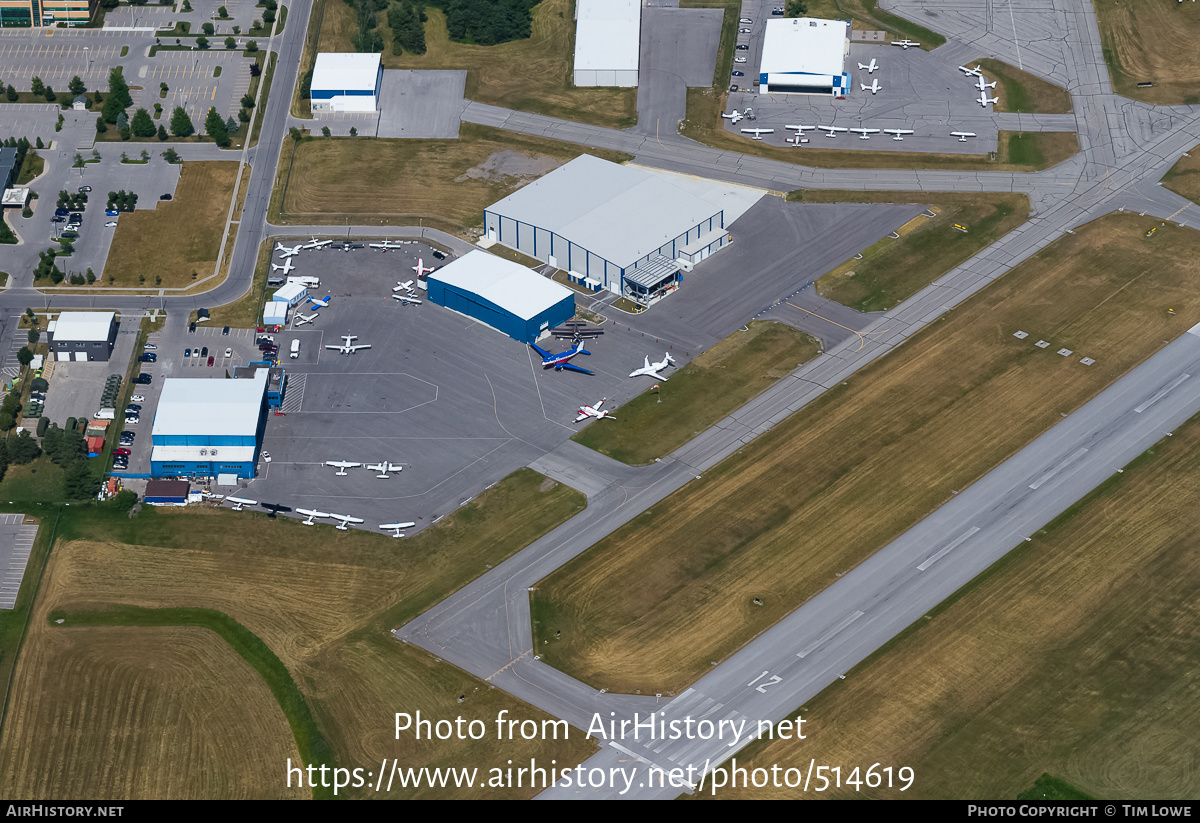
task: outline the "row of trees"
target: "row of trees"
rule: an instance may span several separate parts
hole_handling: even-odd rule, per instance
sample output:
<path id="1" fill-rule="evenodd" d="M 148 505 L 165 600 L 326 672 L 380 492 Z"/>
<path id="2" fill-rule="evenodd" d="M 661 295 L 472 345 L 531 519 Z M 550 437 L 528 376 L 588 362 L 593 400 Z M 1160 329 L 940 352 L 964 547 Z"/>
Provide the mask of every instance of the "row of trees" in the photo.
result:
<path id="1" fill-rule="evenodd" d="M 450 39 L 459 42 L 491 45 L 530 37 L 532 8 L 541 0 L 430 0 L 430 4 L 442 8 L 446 14 L 446 22 Z"/>
<path id="2" fill-rule="evenodd" d="M 116 209 L 120 211 L 131 212 L 135 209 L 138 198 L 136 193 L 121 190 L 117 192 L 109 192 L 106 210 Z"/>
<path id="3" fill-rule="evenodd" d="M 58 284 L 64 279 L 65 275 L 56 265 L 55 260 L 58 253 L 55 249 L 51 248 L 43 252 L 39 253 L 40 262 L 34 269 L 33 274 L 35 281 L 49 277 L 53 283 Z"/>
<path id="4" fill-rule="evenodd" d="M 424 23 L 427 19 L 422 0 L 401 0 L 390 4 L 387 14 L 387 22 L 393 33 L 392 54 L 399 55 L 407 51 L 413 54 L 424 54 L 426 50 Z"/>

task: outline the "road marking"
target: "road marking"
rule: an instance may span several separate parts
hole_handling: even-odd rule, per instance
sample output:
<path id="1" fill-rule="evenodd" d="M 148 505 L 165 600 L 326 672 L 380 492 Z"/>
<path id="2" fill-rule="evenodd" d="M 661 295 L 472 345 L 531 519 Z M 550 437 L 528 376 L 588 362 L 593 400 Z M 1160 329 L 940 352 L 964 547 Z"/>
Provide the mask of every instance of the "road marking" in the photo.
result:
<path id="1" fill-rule="evenodd" d="M 1051 469 L 1028 487 L 1035 491 L 1051 479 L 1070 464 L 1089 451 L 1086 447 L 1082 447 L 1057 466 Z"/>
<path id="2" fill-rule="evenodd" d="M 811 653 L 864 614 L 862 611 L 856 610 L 845 618 L 815 641 L 800 651 L 796 656 L 802 659 Z"/>
<path id="3" fill-rule="evenodd" d="M 1190 374 L 1182 374 L 1173 381 L 1150 398 L 1135 408 L 1134 412 L 1139 414 L 1164 397 L 1171 391 L 1190 377 Z"/>
<path id="4" fill-rule="evenodd" d="M 973 527 L 949 543 L 929 558 L 923 563 L 918 566 L 918 570 L 922 572 L 926 570 L 945 555 L 960 545 L 975 534 L 980 531 L 980 527 Z"/>

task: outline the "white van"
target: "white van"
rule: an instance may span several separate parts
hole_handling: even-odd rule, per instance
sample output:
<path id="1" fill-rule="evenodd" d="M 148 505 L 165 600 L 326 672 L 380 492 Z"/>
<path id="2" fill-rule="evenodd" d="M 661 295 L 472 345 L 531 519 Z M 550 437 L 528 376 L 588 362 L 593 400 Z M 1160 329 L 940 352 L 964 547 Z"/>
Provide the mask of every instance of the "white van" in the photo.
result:
<path id="1" fill-rule="evenodd" d="M 291 342 L 290 347 L 290 358 L 297 359 L 300 351 L 300 341 L 298 338 L 294 338 Z"/>
<path id="2" fill-rule="evenodd" d="M 116 412 L 115 408 L 103 408 L 93 414 L 93 418 L 99 420 L 115 420 Z"/>

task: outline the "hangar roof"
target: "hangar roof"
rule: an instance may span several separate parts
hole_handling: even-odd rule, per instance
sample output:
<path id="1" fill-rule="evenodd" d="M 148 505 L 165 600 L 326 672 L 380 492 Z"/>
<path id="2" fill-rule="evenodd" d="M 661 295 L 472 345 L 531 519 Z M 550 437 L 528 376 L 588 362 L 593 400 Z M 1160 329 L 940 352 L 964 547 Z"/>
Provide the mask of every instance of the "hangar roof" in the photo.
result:
<path id="1" fill-rule="evenodd" d="M 574 70 L 637 70 L 639 66 L 641 0 L 577 0 L 577 25 Z"/>
<path id="2" fill-rule="evenodd" d="M 268 377 L 268 369 L 259 368 L 252 379 L 186 378 L 167 378 L 164 382 L 152 429 L 152 437 L 178 435 L 211 436 L 252 436 L 256 434 Z"/>
<path id="3" fill-rule="evenodd" d="M 803 73 L 830 76 L 843 74 L 850 27 L 849 21 L 810 18 L 770 19 L 766 23 L 760 67 L 760 73 Z"/>
<path id="4" fill-rule="evenodd" d="M 381 61 L 381 55 L 377 53 L 318 53 L 314 67 L 311 88 L 315 90 L 325 90 L 348 91 L 353 90 L 373 92 L 376 88 Z"/>
<path id="5" fill-rule="evenodd" d="M 529 320 L 566 298 L 574 296 L 571 290 L 525 267 L 480 250 L 474 250 L 429 274 L 429 279 L 440 281 L 480 296 L 523 320 Z"/>
<path id="6" fill-rule="evenodd" d="M 552 232 L 622 268 L 632 264 L 722 211 L 721 207 L 659 176 L 638 168 L 619 165 L 584 154 L 490 206 L 488 210 Z"/>
<path id="7" fill-rule="evenodd" d="M 81 312 L 67 311 L 60 314 L 56 321 L 54 332 L 54 341 L 87 342 L 103 342 L 108 340 L 109 332 L 115 316 L 115 312 Z"/>

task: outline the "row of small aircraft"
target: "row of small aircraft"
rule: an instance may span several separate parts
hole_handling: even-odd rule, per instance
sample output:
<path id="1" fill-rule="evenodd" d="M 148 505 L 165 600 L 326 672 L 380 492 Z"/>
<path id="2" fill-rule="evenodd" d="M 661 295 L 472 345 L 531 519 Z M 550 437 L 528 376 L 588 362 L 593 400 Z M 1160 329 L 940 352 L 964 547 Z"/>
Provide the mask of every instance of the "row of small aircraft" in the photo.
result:
<path id="1" fill-rule="evenodd" d="M 973 76 L 977 78 L 975 86 L 979 92 L 979 98 L 976 100 L 985 108 L 990 103 L 994 104 L 998 102 L 998 97 L 988 97 L 985 90 L 997 87 L 997 82 L 986 83 L 982 71 L 982 66 L 978 64 L 973 69 L 966 66 L 957 67 L 969 77 Z"/>
<path id="2" fill-rule="evenodd" d="M 365 467 L 370 471 L 375 471 L 379 473 L 375 476 L 380 479 L 387 479 L 391 473 L 401 472 L 403 468 L 401 464 L 393 464 L 385 461 L 377 464 L 369 464 Z M 326 461 L 325 465 L 340 469 L 334 476 L 347 476 L 347 468 L 356 468 L 364 465 L 358 462 L 336 461 Z"/>
<path id="3" fill-rule="evenodd" d="M 301 508 L 296 508 L 295 512 L 307 516 L 302 525 L 315 525 L 315 519 L 330 518 L 340 522 L 335 528 L 344 531 L 348 530 L 348 524 L 357 524 L 365 522 L 362 518 Z M 380 529 L 392 531 L 392 537 L 399 538 L 404 537 L 402 530 L 414 527 L 416 522 L 398 522 L 389 524 L 379 524 Z M 246 498 L 227 496 L 224 500 L 233 504 L 232 511 L 242 511 L 245 506 L 252 506 L 259 505 L 258 501 Z M 265 507 L 278 511 L 284 507 L 261 504 Z"/>

